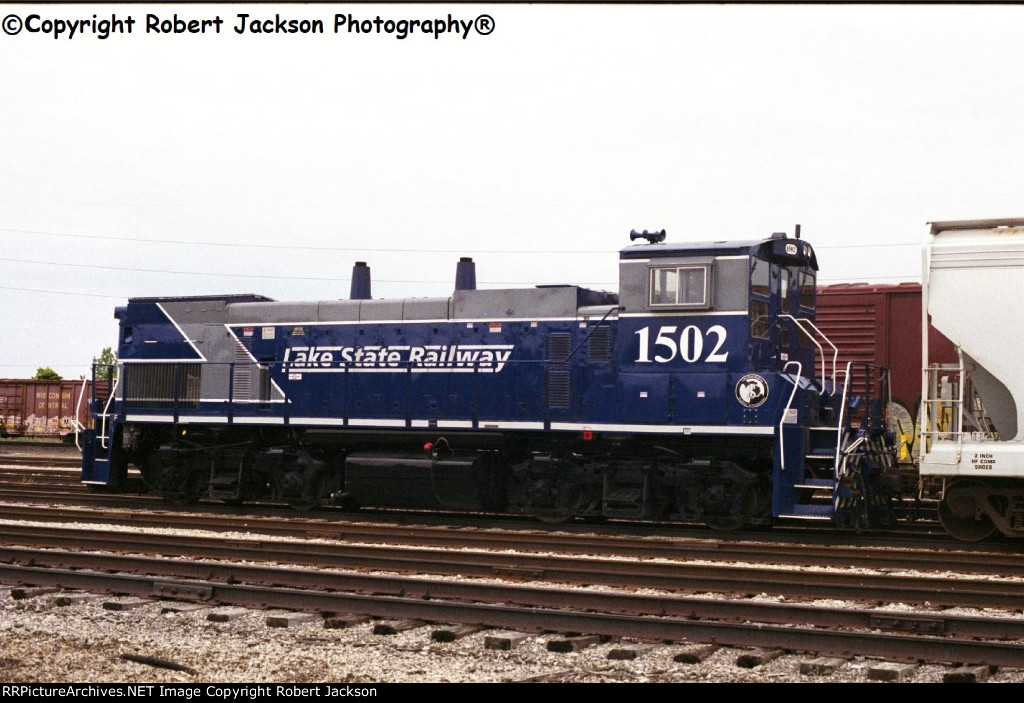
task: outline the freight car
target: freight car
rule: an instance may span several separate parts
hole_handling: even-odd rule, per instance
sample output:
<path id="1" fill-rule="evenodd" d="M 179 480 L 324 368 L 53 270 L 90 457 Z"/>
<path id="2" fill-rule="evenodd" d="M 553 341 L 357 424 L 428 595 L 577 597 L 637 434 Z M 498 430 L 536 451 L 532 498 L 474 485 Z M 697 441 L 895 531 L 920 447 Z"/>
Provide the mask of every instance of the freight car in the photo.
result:
<path id="1" fill-rule="evenodd" d="M 348 506 L 388 506 L 529 514 L 543 519 L 594 518 L 672 519 L 732 529 L 784 519 L 830 521 L 842 526 L 876 525 L 891 520 L 899 469 L 883 416 L 889 397 L 887 369 L 854 360 L 838 368 L 834 348 L 815 326 L 817 257 L 797 229 L 794 238 L 781 233 L 750 241 L 667 244 L 664 232 L 631 232 L 633 243 L 620 251 L 618 294 L 569 285 L 478 291 L 472 259 L 458 261 L 454 294 L 437 298 L 371 299 L 368 265 L 355 264 L 350 300 L 279 302 L 255 294 L 131 299 L 114 313 L 120 325 L 116 390 L 106 402 L 93 401 L 96 429 L 86 432 L 82 477 L 88 485 L 118 487 L 132 463 L 154 491 L 177 503 L 208 497 L 234 503 L 267 496 L 303 509 L 329 501 Z"/>
<path id="2" fill-rule="evenodd" d="M 956 345 L 956 362 L 946 364 L 925 335 L 919 463 L 922 489 L 940 495 L 939 518 L 948 532 L 963 540 L 982 540 L 996 533 L 1024 538 L 1024 367 L 1021 350 L 1024 346 L 1020 307 L 1024 292 L 1024 218 L 1013 219 L 936 222 L 931 224 L 931 239 L 924 262 L 922 329 L 930 322 Z"/>
<path id="3" fill-rule="evenodd" d="M 67 442 L 74 441 L 76 433 L 92 425 L 88 400 L 94 396 L 92 381 L 18 379 L 0 379 L 0 437 L 60 438 Z M 105 388 L 107 383 L 103 381 L 99 384 Z"/>

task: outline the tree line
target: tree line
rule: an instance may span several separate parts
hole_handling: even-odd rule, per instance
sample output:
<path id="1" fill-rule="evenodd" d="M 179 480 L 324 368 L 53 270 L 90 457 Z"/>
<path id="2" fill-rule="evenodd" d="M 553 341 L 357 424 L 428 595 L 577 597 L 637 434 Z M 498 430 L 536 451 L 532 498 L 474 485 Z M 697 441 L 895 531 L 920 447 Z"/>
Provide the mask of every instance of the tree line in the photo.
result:
<path id="1" fill-rule="evenodd" d="M 113 366 L 117 363 L 117 355 L 113 351 L 111 347 L 105 347 L 100 354 L 92 359 L 95 371 L 95 380 L 109 380 Z M 31 380 L 63 380 L 63 376 L 48 366 L 44 367 L 38 367 L 36 372 Z"/>

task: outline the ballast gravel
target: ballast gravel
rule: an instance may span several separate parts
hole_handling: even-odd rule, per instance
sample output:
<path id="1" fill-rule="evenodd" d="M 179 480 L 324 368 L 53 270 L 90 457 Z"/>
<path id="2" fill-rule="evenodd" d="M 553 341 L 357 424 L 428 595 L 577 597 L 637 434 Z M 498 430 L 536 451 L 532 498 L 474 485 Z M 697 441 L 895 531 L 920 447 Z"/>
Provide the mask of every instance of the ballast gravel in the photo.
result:
<path id="1" fill-rule="evenodd" d="M 426 624 L 394 634 L 374 634 L 380 622 L 372 620 L 342 628 L 327 628 L 320 617 L 286 627 L 271 627 L 267 622 L 286 613 L 247 611 L 225 622 L 213 622 L 208 616 L 224 608 L 173 609 L 173 603 L 152 601 L 128 608 L 136 599 L 90 596 L 80 600 L 52 592 L 16 599 L 8 589 L 0 589 L 0 679 L 8 683 L 215 683 L 248 684 L 282 683 L 565 682 L 760 683 L 783 682 L 882 682 L 878 672 L 895 671 L 898 681 L 938 683 L 954 669 L 948 665 L 896 666 L 868 658 L 850 658 L 831 674 L 801 674 L 801 667 L 815 656 L 788 653 L 750 669 L 737 663 L 744 649 L 720 648 L 699 663 L 676 662 L 676 655 L 702 648 L 696 644 L 656 644 L 638 647 L 636 659 L 612 659 L 609 653 L 636 645 L 622 641 L 600 642 L 576 652 L 549 652 L 547 643 L 562 636 L 530 634 L 506 651 L 486 647 L 485 640 L 496 631 L 480 631 L 452 642 L 437 642 L 431 636 L 436 627 Z M 1002 669 L 985 677 L 988 682 L 1024 683 L 1024 669 Z M 127 609 L 112 610 L 118 603 Z"/>

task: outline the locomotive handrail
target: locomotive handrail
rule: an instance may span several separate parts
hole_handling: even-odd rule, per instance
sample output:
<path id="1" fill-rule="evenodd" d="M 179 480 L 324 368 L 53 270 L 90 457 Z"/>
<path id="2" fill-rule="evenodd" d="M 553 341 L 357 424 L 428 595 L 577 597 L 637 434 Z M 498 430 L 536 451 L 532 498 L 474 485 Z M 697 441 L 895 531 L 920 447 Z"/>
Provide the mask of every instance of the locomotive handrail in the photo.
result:
<path id="1" fill-rule="evenodd" d="M 234 415 L 233 408 L 236 362 L 229 362 L 228 375 L 228 389 L 226 405 L 226 412 L 227 424 L 231 425 L 233 423 Z"/>
<path id="2" fill-rule="evenodd" d="M 80 452 L 82 449 L 79 438 L 79 427 L 81 424 L 77 418 L 79 417 L 81 405 L 84 395 L 87 382 L 83 376 L 82 383 L 82 387 L 80 391 L 78 400 L 76 404 L 74 420 L 75 432 L 75 441 L 76 447 Z"/>
<path id="3" fill-rule="evenodd" d="M 234 361 L 203 361 L 199 366 L 226 366 L 226 396 L 223 400 L 227 426 L 250 417 L 248 410 L 242 409 L 269 404 L 284 405 L 279 410 L 284 425 L 289 426 L 291 410 L 289 404 L 293 402 L 286 389 L 274 383 L 275 393 L 270 397 L 238 398 L 234 371 L 240 366 L 258 367 L 266 371 L 285 373 L 289 372 L 289 363 L 284 361 L 242 363 Z M 174 370 L 169 397 L 133 398 L 134 401 L 154 401 L 164 403 L 163 407 L 170 410 L 172 421 L 176 423 L 185 415 L 189 415 L 195 410 L 190 399 L 182 396 L 185 391 L 181 386 L 182 375 L 180 368 L 183 364 L 196 362 L 177 360 L 158 360 L 146 364 L 171 366 Z M 471 414 L 474 427 L 479 420 L 480 402 L 478 380 L 480 372 L 488 367 L 488 362 L 466 361 L 461 371 L 474 378 L 471 396 Z M 516 366 L 541 366 L 546 370 L 553 364 L 561 364 L 566 362 L 550 359 L 505 360 L 504 364 Z M 419 364 L 408 360 L 400 360 L 388 364 L 408 378 L 417 370 Z M 355 362 L 338 360 L 332 363 L 347 379 L 350 372 L 361 365 Z M 348 425 L 350 409 L 345 401 L 341 415 L 342 425 Z M 585 338 L 586 339 L 617 309 L 611 308 Z M 405 423 L 409 423 L 411 408 L 406 402 Z M 545 425 L 552 420 L 547 414 L 552 409 L 545 406 Z M 104 409 L 104 433 L 109 412 Z M 107 446 L 101 437 L 97 437 L 105 450 Z M 204 398 L 194 398 L 196 402 L 204 403 Z M 109 398 L 114 399 L 117 385 Z"/>
<path id="4" fill-rule="evenodd" d="M 111 404 L 116 396 L 117 391 L 120 381 L 121 373 L 117 373 L 113 386 L 108 397 L 101 416 L 102 420 L 101 427 L 101 433 L 99 437 L 102 449 L 108 449 L 107 443 L 106 424 L 109 413 L 109 408 Z"/>
<path id="5" fill-rule="evenodd" d="M 785 471 L 785 462 L 784 439 L 783 426 L 796 393 L 799 381 L 802 377 L 802 364 L 798 361 L 788 361 L 783 368 L 783 374 L 789 366 L 795 364 L 797 368 L 797 376 L 796 380 L 792 380 L 793 388 L 790 395 L 779 423 L 779 441 L 780 471 Z"/>
<path id="6" fill-rule="evenodd" d="M 809 320 L 804 318 L 797 318 L 789 314 L 784 313 L 779 315 L 779 317 L 793 320 L 802 333 L 816 346 L 821 356 L 822 378 L 823 384 L 819 395 L 824 395 L 826 389 L 824 382 L 827 378 L 825 364 L 825 353 L 822 347 L 814 337 L 803 327 L 803 323 L 807 323 L 814 331 L 818 333 L 833 350 L 832 371 L 832 389 L 829 395 L 834 395 L 835 389 L 836 366 L 838 355 L 838 348 L 828 339 L 826 335 Z"/>
<path id="7" fill-rule="evenodd" d="M 837 433 L 836 450 L 833 467 L 833 476 L 837 481 L 840 477 L 840 458 L 842 450 L 842 442 L 845 428 L 847 403 L 848 402 L 847 395 L 851 386 L 850 381 L 852 362 L 847 362 L 840 406 L 840 412 L 837 424 Z"/>
<path id="8" fill-rule="evenodd" d="M 889 395 L 888 370 L 883 367 L 871 363 L 849 361 L 846 366 L 843 395 L 840 405 L 840 413 L 838 421 L 837 432 L 836 456 L 834 466 L 835 475 L 838 480 L 846 471 L 840 472 L 841 463 L 845 468 L 845 456 L 860 444 L 862 439 L 866 441 L 866 436 L 861 437 L 844 451 L 842 447 L 843 433 L 849 429 L 850 420 L 847 416 L 847 410 L 849 402 L 848 394 L 853 384 L 851 380 L 853 366 L 863 367 L 867 373 L 865 380 L 865 404 L 864 415 L 861 421 L 861 427 L 868 430 L 871 426 L 871 407 L 872 403 L 871 392 L 872 385 L 871 370 L 875 369 L 879 371 L 878 382 L 885 381 L 877 400 L 884 400 L 887 405 L 891 400 Z M 843 461 L 839 461 L 842 455 Z"/>
<path id="9" fill-rule="evenodd" d="M 852 452 L 859 446 L 867 441 L 867 436 L 861 436 L 854 441 L 847 449 L 837 448 L 835 476 L 836 480 L 838 480 L 847 474 L 846 467 L 847 459 Z M 833 499 L 838 501 L 838 494 L 836 494 Z M 840 462 L 840 455 L 842 459 Z M 842 470 L 839 469 L 841 465 Z"/>

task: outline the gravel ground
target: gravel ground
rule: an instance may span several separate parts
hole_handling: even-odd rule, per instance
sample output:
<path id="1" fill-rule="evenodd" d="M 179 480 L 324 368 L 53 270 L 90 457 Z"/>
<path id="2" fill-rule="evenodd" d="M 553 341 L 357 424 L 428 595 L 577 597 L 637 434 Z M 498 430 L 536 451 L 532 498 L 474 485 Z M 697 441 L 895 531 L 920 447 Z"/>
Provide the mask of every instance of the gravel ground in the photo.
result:
<path id="1" fill-rule="evenodd" d="M 485 639 L 496 631 L 481 631 L 448 643 L 434 641 L 428 624 L 391 635 L 374 634 L 374 620 L 342 628 L 326 628 L 320 617 L 286 627 L 271 627 L 267 620 L 287 614 L 247 611 L 226 622 L 212 622 L 207 616 L 225 609 L 149 601 L 130 608 L 138 600 L 94 595 L 79 600 L 51 592 L 16 600 L 7 588 L 0 588 L 0 681 L 7 683 L 380 683 L 549 681 L 572 682 L 754 682 L 876 682 L 874 671 L 887 665 L 877 659 L 851 658 L 829 675 L 801 674 L 801 665 L 815 658 L 805 654 L 786 654 L 751 669 L 736 663 L 745 650 L 723 647 L 699 663 L 676 662 L 676 655 L 701 649 L 703 645 L 661 644 L 644 647 L 634 660 L 610 659 L 609 653 L 636 643 L 617 641 L 598 643 L 576 652 L 550 652 L 547 643 L 560 635 L 528 635 L 507 651 L 485 647 Z M 935 683 L 954 670 L 949 665 L 904 666 L 901 681 Z M 1023 683 L 1024 668 L 998 670 L 987 677 L 988 682 Z M 128 657 L 148 657 L 178 664 L 179 670 L 124 659 Z M 1022 613 L 987 613 L 958 609 L 946 613 L 1024 618 Z M 222 538 L 247 539 L 256 535 L 224 534 Z M 153 532 L 183 534 L 189 531 L 148 529 Z M 767 602 L 784 602 L 785 598 L 761 596 Z M 905 611 L 910 608 L 895 604 L 886 609 Z M 108 526 L 111 531 L 134 528 Z"/>
<path id="2" fill-rule="evenodd" d="M 610 660 L 608 652 L 630 644 L 622 641 L 601 643 L 573 653 L 548 652 L 547 644 L 555 635 L 530 635 L 506 652 L 485 647 L 485 638 L 495 631 L 478 632 L 449 643 L 433 642 L 429 625 L 390 635 L 374 634 L 373 620 L 341 629 L 325 628 L 320 618 L 287 627 L 270 627 L 266 621 L 276 613 L 248 611 L 231 621 L 220 623 L 207 620 L 214 607 L 166 613 L 167 603 L 152 602 L 126 610 L 108 610 L 103 604 L 114 602 L 130 604 L 132 599 L 97 597 L 61 606 L 53 593 L 16 600 L 0 589 L 0 678 L 6 683 L 360 683 L 556 681 L 579 682 L 872 682 L 870 670 L 882 662 L 854 657 L 829 676 L 801 675 L 800 664 L 812 658 L 808 655 L 786 655 L 749 669 L 736 664 L 742 649 L 722 648 L 697 665 L 674 662 L 675 655 L 700 648 L 696 645 L 654 645 L 632 660 Z M 909 668 L 903 682 L 941 682 L 952 666 L 923 665 Z M 989 682 L 1024 683 L 1024 669 L 1003 669 L 988 677 Z M 124 655 L 150 657 L 175 663 L 192 671 L 175 670 L 124 659 Z"/>

